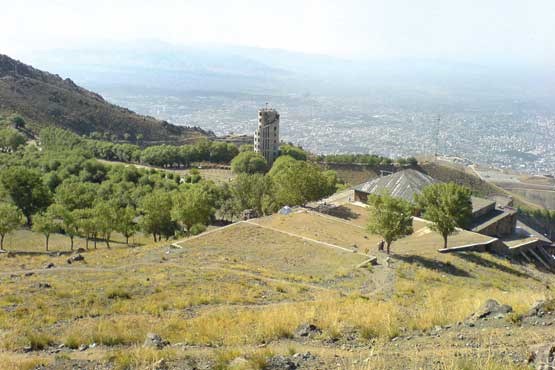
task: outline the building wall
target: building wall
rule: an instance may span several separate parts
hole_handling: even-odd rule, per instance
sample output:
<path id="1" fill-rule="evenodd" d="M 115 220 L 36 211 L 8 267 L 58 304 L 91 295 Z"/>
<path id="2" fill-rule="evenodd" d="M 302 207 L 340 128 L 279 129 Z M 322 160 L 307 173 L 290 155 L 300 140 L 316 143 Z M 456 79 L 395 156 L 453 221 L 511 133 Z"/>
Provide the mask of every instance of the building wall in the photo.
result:
<path id="1" fill-rule="evenodd" d="M 258 127 L 254 136 L 254 150 L 265 158 L 270 167 L 277 157 L 279 153 L 279 125 L 280 115 L 275 109 L 262 109 L 258 111 Z"/>
<path id="2" fill-rule="evenodd" d="M 368 199 L 368 194 L 364 192 L 356 190 L 354 192 L 354 201 L 363 202 L 363 203 L 367 203 Z"/>
<path id="3" fill-rule="evenodd" d="M 492 202 L 492 203 L 474 212 L 473 211 L 472 217 L 474 218 L 478 218 L 491 212 L 495 210 L 495 202 Z"/>
<path id="4" fill-rule="evenodd" d="M 517 213 L 514 213 L 502 218 L 496 222 L 491 224 L 484 228 L 476 231 L 482 234 L 494 237 L 502 237 L 507 236 L 513 234 L 516 228 L 517 217 Z"/>

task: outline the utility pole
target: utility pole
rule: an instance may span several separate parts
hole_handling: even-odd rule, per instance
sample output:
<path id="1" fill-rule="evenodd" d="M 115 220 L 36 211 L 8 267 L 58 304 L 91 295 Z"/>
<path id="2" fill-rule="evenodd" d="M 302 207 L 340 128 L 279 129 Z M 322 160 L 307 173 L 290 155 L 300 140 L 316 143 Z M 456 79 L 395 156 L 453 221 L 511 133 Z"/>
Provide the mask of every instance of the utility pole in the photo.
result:
<path id="1" fill-rule="evenodd" d="M 435 150 L 434 155 L 435 161 L 437 161 L 438 155 L 439 142 L 440 124 L 441 117 L 438 115 L 436 123 L 435 136 Z"/>

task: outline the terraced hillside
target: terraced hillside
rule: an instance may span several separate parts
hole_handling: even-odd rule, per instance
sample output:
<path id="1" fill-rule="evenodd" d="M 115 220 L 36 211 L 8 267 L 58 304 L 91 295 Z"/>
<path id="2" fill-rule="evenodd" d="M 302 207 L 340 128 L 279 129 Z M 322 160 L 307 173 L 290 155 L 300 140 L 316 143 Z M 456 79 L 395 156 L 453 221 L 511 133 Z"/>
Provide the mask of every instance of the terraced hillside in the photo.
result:
<path id="1" fill-rule="evenodd" d="M 441 238 L 430 231 L 424 222 L 415 221 L 415 234 L 394 243 L 389 257 L 374 250 L 377 237 L 364 231 L 366 209 L 350 205 L 348 217 L 340 218 L 303 211 L 237 223 L 171 244 L 161 243 L 135 248 L 118 247 L 81 252 L 84 260 L 67 264 L 67 255 L 0 255 L 0 361 L 6 369 L 32 369 L 42 364 L 41 369 L 164 369 L 411 369 L 524 369 L 533 345 L 555 342 L 552 326 L 555 315 L 528 313 L 535 302 L 553 297 L 553 277 L 531 266 L 484 254 L 467 253 L 441 254 L 436 251 L 442 245 Z M 453 246 L 475 240 L 475 233 L 461 232 L 453 241 Z M 489 298 L 512 306 L 512 311 L 490 303 L 486 308 L 479 309 Z M 365 264 L 370 255 L 377 255 L 378 265 Z"/>

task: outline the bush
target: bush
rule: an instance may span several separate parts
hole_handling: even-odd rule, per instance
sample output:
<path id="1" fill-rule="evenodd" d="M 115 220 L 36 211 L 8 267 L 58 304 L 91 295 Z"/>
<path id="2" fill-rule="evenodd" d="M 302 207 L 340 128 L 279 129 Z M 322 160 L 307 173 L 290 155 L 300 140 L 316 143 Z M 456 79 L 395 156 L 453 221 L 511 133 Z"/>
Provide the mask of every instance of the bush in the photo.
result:
<path id="1" fill-rule="evenodd" d="M 125 290 L 121 288 L 115 288 L 113 289 L 108 291 L 106 295 L 108 299 L 131 299 L 131 294 Z"/>
<path id="2" fill-rule="evenodd" d="M 206 231 L 206 226 L 203 224 L 198 223 L 196 224 L 195 224 L 190 228 L 189 233 L 192 235 L 197 235 L 205 231 Z"/>

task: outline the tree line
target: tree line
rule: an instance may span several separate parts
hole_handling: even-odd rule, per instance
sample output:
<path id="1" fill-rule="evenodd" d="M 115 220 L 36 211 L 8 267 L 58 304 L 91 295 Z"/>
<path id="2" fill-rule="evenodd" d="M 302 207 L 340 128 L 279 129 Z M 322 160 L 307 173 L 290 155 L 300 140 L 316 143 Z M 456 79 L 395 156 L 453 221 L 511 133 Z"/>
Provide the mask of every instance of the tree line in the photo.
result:
<path id="1" fill-rule="evenodd" d="M 415 157 L 400 158 L 394 159 L 372 154 L 331 154 L 329 155 L 323 155 L 316 157 L 319 161 L 327 163 L 346 164 L 360 164 L 374 167 L 379 166 L 388 166 L 396 163 L 401 166 L 415 166 L 419 163 Z"/>
<path id="2" fill-rule="evenodd" d="M 194 162 L 207 162 L 227 164 L 239 153 L 239 149 L 234 144 L 222 142 L 212 142 L 203 138 L 194 144 L 178 146 L 172 145 L 155 145 L 143 149 L 138 145 L 127 143 L 118 143 L 81 137 L 69 131 L 58 128 L 48 127 L 40 131 L 41 147 L 51 150 L 64 150 L 77 148 L 88 153 L 95 158 L 130 163 L 137 163 L 165 168 L 188 167 Z"/>

